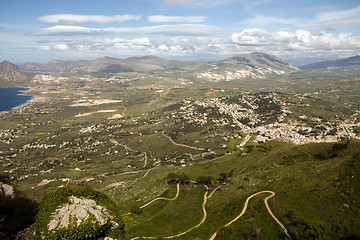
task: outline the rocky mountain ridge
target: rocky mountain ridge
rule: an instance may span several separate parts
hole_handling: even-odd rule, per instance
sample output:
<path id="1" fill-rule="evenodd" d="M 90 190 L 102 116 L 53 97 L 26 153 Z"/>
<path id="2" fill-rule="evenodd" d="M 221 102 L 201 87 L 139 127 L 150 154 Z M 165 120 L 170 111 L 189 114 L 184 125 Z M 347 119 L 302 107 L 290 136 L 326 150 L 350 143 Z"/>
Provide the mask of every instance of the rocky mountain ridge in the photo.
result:
<path id="1" fill-rule="evenodd" d="M 2 87 L 15 85 L 20 82 L 25 82 L 29 80 L 32 76 L 19 67 L 7 61 L 3 61 L 1 62 L 0 63 L 0 83 Z"/>
<path id="2" fill-rule="evenodd" d="M 100 72 L 107 73 L 130 72 L 152 72 L 168 70 L 178 70 L 190 68 L 201 64 L 200 62 L 192 61 L 185 61 L 171 60 L 163 58 L 151 56 L 144 57 L 133 57 L 125 59 L 121 59 L 110 57 L 104 57 L 90 61 L 84 60 L 73 61 L 53 60 L 44 64 L 32 63 L 26 63 L 21 66 L 26 71 L 32 73 L 43 73 L 47 74 L 64 72 L 77 73 L 91 73 Z"/>
<path id="3" fill-rule="evenodd" d="M 203 79 L 207 79 L 211 81 L 229 81 L 234 79 L 245 78 L 263 78 L 269 74 L 284 74 L 297 71 L 299 70 L 297 68 L 282 61 L 276 57 L 267 54 L 254 52 L 249 54 L 237 55 L 234 56 L 221 61 L 217 61 L 211 62 L 206 65 L 204 65 L 202 70 L 197 74 L 197 78 Z"/>
<path id="4" fill-rule="evenodd" d="M 92 61 L 81 60 L 77 61 L 70 61 L 54 60 L 44 64 L 30 63 L 25 63 L 22 67 L 27 71 L 33 73 L 43 73 L 47 74 L 64 72 L 77 73 L 109 73 L 132 72 L 146 72 L 146 73 L 177 70 L 189 70 L 195 74 L 197 78 L 206 79 L 212 81 L 225 80 L 229 80 L 248 77 L 253 78 L 262 78 L 269 74 L 281 74 L 298 71 L 296 67 L 290 65 L 273 56 L 262 53 L 249 53 L 251 54 L 236 55 L 221 61 L 203 63 L 196 61 L 187 61 L 171 60 L 154 56 L 134 57 L 123 59 L 108 57 L 99 58 Z"/>

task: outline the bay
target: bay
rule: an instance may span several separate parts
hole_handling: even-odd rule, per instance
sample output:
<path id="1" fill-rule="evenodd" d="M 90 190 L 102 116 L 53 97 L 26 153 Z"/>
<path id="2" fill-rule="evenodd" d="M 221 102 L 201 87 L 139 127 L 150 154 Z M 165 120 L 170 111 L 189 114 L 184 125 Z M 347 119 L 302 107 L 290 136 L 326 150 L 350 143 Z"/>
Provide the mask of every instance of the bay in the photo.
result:
<path id="1" fill-rule="evenodd" d="M 27 88 L 0 88 L 0 111 L 7 111 L 12 109 L 13 108 L 23 104 L 33 98 L 34 97 L 29 96 L 19 95 L 20 94 L 25 90 L 27 90 Z"/>

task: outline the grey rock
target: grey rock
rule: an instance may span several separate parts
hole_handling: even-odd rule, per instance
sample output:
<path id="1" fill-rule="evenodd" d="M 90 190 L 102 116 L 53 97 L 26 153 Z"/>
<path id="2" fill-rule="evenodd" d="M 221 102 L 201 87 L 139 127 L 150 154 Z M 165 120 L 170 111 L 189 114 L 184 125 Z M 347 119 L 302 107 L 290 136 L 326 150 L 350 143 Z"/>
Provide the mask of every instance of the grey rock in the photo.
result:
<path id="1" fill-rule="evenodd" d="M 76 225 L 78 226 L 87 219 L 91 216 L 95 216 L 95 221 L 101 226 L 106 224 L 109 220 L 112 224 L 112 230 L 119 226 L 116 222 L 112 221 L 113 217 L 110 214 L 104 207 L 97 205 L 95 201 L 90 199 L 83 198 L 79 198 L 74 196 L 70 196 L 69 199 L 70 203 L 61 206 L 51 215 L 51 219 L 48 225 L 48 230 L 60 229 L 64 229 L 68 228 L 69 224 L 71 224 L 71 219 L 76 219 Z"/>
<path id="2" fill-rule="evenodd" d="M 15 188 L 10 185 L 0 182 L 0 194 L 2 194 L 6 196 L 8 196 L 12 198 L 14 198 L 16 193 Z"/>

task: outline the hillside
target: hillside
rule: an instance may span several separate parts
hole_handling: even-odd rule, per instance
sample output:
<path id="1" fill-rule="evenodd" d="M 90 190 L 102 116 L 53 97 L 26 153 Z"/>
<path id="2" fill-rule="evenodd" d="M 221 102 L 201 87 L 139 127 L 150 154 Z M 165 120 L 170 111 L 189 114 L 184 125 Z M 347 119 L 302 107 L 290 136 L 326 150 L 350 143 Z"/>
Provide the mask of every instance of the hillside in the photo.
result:
<path id="1" fill-rule="evenodd" d="M 70 61 L 57 60 L 53 60 L 44 64 L 34 63 L 30 62 L 26 63 L 21 66 L 25 71 L 36 74 L 39 73 L 43 73 L 47 74 L 63 72 L 76 72 L 82 67 L 89 65 L 92 62 L 86 60 Z"/>
<path id="2" fill-rule="evenodd" d="M 332 68 L 339 68 L 355 66 L 360 67 L 360 56 L 356 56 L 348 58 L 331 61 L 326 61 L 318 62 L 310 64 L 305 65 L 300 67 L 301 69 L 306 70 L 318 70 Z"/>
<path id="3" fill-rule="evenodd" d="M 19 67 L 7 61 L 2 61 L 4 62 L 0 62 L 0 85 L 3 87 L 22 86 L 29 81 L 32 77 L 31 75 L 23 70 Z"/>
<path id="4" fill-rule="evenodd" d="M 236 55 L 230 58 L 220 61 L 215 61 L 208 64 L 204 65 L 199 68 L 200 73 L 196 76 L 201 79 L 206 79 L 214 81 L 227 81 L 235 79 L 248 78 L 263 78 L 270 74 L 284 74 L 294 72 L 299 70 L 295 67 L 290 65 L 273 56 L 267 54 L 254 52 L 254 53 L 240 55 Z"/>
<path id="5" fill-rule="evenodd" d="M 221 158 L 201 162 L 185 168 L 178 166 L 160 166 L 152 170 L 149 174 L 135 173 L 131 176 L 115 174 L 110 177 L 103 176 L 101 181 L 92 181 L 86 185 L 100 190 L 117 203 L 118 214 L 122 216 L 125 223 L 125 239 L 170 238 L 187 240 L 198 239 L 291 239 L 358 239 L 360 234 L 357 224 L 359 205 L 359 178 L 357 174 L 359 167 L 359 141 L 345 141 L 337 143 L 309 144 L 298 146 L 273 141 L 250 148 L 246 147 L 244 151 L 237 151 Z M 60 180 L 47 186 L 49 190 L 58 188 L 63 184 Z M 49 215 L 51 211 L 45 212 L 42 208 L 43 214 Z M 50 197 L 45 197 L 45 201 L 49 202 Z M 89 191 L 80 187 L 80 191 Z"/>
<path id="6" fill-rule="evenodd" d="M 111 73 L 134 72 L 146 73 L 177 70 L 187 70 L 191 72 L 198 78 L 212 81 L 237 79 L 246 78 L 263 78 L 269 74 L 283 74 L 298 71 L 298 69 L 290 65 L 283 62 L 279 58 L 262 53 L 250 53 L 252 54 L 236 55 L 227 59 L 220 61 L 206 63 L 202 63 L 195 61 L 185 61 L 171 60 L 163 58 L 151 56 L 139 57 L 133 57 L 125 59 L 121 59 L 109 57 L 105 57 L 90 61 L 81 60 L 77 61 L 68 61 L 54 60 L 44 64 L 30 63 L 25 63 L 22 67 L 27 71 L 33 73 L 47 73 L 45 74 L 66 72 L 75 73 Z"/>
<path id="7" fill-rule="evenodd" d="M 245 155 L 239 156 L 233 154 L 224 158 L 198 164 L 185 169 L 176 168 L 171 170 L 177 174 L 168 171 L 154 174 L 138 181 L 133 186 L 131 191 L 145 187 L 148 182 L 152 183 L 144 189 L 134 194 L 133 199 L 137 199 L 139 206 L 149 201 L 146 196 L 156 190 L 155 180 L 167 175 L 169 189 L 161 196 L 165 199 L 145 207 L 138 213 L 133 213 L 127 217 L 127 239 L 133 239 L 137 236 L 152 236 L 167 237 L 188 232 L 177 239 L 209 239 L 217 231 L 216 239 L 288 239 L 283 229 L 270 215 L 264 204 L 264 199 L 276 193 L 269 201 L 269 206 L 273 214 L 288 232 L 292 239 L 358 239 L 359 231 L 356 227 L 356 220 L 359 216 L 357 212 L 359 205 L 357 201 L 359 197 L 358 192 L 359 186 L 357 178 L 354 174 L 359 168 L 358 152 L 359 142 L 346 142 L 335 144 L 311 144 L 300 146 L 285 145 L 273 142 L 255 148 Z M 105 192 L 117 197 L 122 190 L 112 187 Z M 177 195 L 173 181 L 174 177 L 180 179 L 180 193 Z M 255 193 L 259 194 L 250 200 L 248 207 L 244 208 L 245 201 Z M 122 202 L 122 207 L 131 206 L 132 200 Z M 244 215 L 237 220 L 229 224 L 234 219 L 241 213 L 245 209 Z M 201 203 L 206 205 L 205 211 L 201 211 Z M 207 184 L 210 188 L 203 187 L 202 184 Z M 190 180 L 199 182 L 190 184 Z"/>
<path id="8" fill-rule="evenodd" d="M 296 68 L 287 64 L 276 57 L 263 53 L 259 53 L 255 52 L 253 53 L 240 55 L 236 55 L 230 58 L 226 59 L 222 61 L 212 62 L 214 64 L 220 66 L 224 66 L 222 65 L 229 66 L 227 65 L 233 66 L 252 67 L 254 66 L 262 68 L 272 68 L 280 70 L 288 71 L 292 71 L 296 70 Z"/>
<path id="9" fill-rule="evenodd" d="M 105 57 L 93 60 L 93 61 L 80 60 L 76 61 L 71 61 L 53 60 L 45 64 L 31 63 L 25 63 L 22 67 L 25 71 L 33 73 L 59 73 L 63 72 L 78 73 L 86 73 L 103 72 L 108 73 L 131 72 L 150 72 L 168 70 L 173 70 L 190 68 L 200 64 L 199 62 L 170 60 L 158 57 L 147 56 L 145 57 L 134 57 L 125 59 L 121 59 L 109 57 Z"/>

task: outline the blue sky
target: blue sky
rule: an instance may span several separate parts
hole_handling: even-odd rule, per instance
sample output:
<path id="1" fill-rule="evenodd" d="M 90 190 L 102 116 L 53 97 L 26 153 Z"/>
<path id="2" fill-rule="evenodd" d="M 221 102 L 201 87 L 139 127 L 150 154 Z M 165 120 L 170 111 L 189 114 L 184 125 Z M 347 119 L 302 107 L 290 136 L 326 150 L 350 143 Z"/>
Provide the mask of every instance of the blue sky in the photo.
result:
<path id="1" fill-rule="evenodd" d="M 123 57 L 153 55 L 177 59 L 220 59 L 238 54 L 256 51 L 271 54 L 286 60 L 300 58 L 305 59 L 309 62 L 321 59 L 334 59 L 358 55 L 360 51 L 360 1 L 354 0 L 301 0 L 175 0 L 105 0 L 101 1 L 65 0 L 60 1 L 42 0 L 15 0 L 0 2 L 0 59 L 18 63 L 30 61 L 37 62 L 44 62 L 54 59 L 74 60 L 81 59 L 93 59 L 104 56 Z"/>

